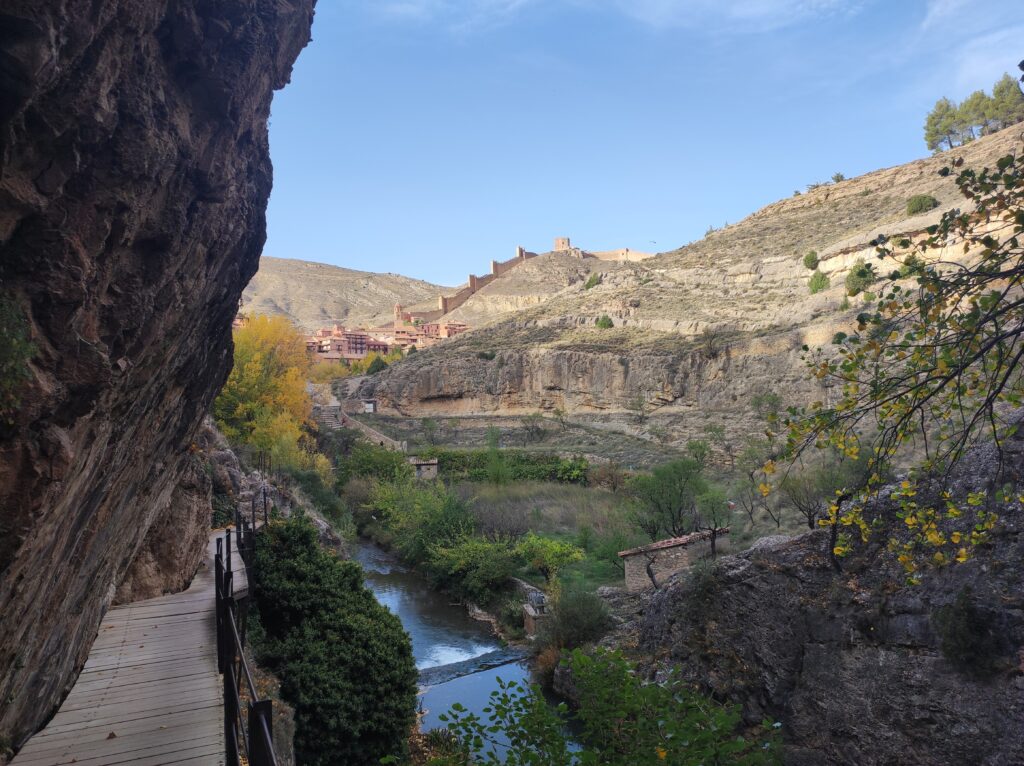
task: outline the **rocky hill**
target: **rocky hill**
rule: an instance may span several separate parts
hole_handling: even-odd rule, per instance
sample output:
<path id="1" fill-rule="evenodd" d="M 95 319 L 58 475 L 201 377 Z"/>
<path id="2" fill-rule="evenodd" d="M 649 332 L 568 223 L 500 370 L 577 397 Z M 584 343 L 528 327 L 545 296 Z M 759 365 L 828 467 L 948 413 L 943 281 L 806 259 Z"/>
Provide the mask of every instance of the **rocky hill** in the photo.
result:
<path id="1" fill-rule="evenodd" d="M 200 506 L 176 501 L 179 485 L 201 494 L 205 482 L 194 474 L 190 453 L 200 422 L 231 366 L 231 326 L 243 287 L 255 271 L 265 239 L 265 211 L 272 184 L 267 128 L 273 91 L 288 83 L 295 58 L 310 39 L 314 0 L 213 3 L 196 0 L 111 0 L 101 3 L 36 0 L 4 4 L 0 19 L 0 165 L 0 298 L 5 302 L 0 337 L 25 333 L 33 343 L 14 379 L 15 409 L 0 413 L 0 740 L 15 748 L 52 715 L 82 666 L 104 614 L 151 531 L 185 537 L 186 521 L 160 521 Z M 5 357 L 5 394 L 12 383 Z"/>
<path id="2" fill-rule="evenodd" d="M 415 416 L 532 411 L 561 407 L 578 417 L 626 418 L 638 392 L 656 423 L 671 430 L 680 441 L 700 433 L 707 423 L 719 423 L 735 436 L 755 427 L 749 413 L 752 396 L 771 391 L 790 404 L 829 395 L 809 380 L 800 358 L 802 345 L 819 346 L 850 324 L 861 299 L 845 299 L 844 277 L 858 259 L 874 259 L 872 240 L 880 234 L 916 233 L 938 220 L 942 211 L 963 203 L 953 181 L 936 173 L 957 156 L 971 166 L 992 165 L 997 157 L 1022 146 L 1020 133 L 1010 128 L 947 153 L 829 185 L 775 203 L 688 246 L 636 263 L 586 262 L 533 292 L 519 291 L 514 282 L 529 275 L 529 263 L 485 287 L 463 309 L 487 301 L 520 305 L 514 316 L 401 362 L 365 384 L 361 395 L 377 397 L 383 410 Z M 814 249 L 832 286 L 811 296 L 804 255 Z M 906 202 L 917 194 L 933 195 L 940 205 L 930 212 L 909 216 Z M 601 274 L 601 283 L 587 290 L 583 271 Z M 614 327 L 598 329 L 596 321 L 607 314 Z"/>
<path id="3" fill-rule="evenodd" d="M 257 273 L 243 292 L 243 311 L 255 313 L 286 316 L 300 327 L 311 330 L 337 323 L 352 326 L 371 325 L 392 319 L 394 304 L 399 303 L 407 307 L 427 303 L 434 309 L 437 296 L 452 289 L 395 274 L 383 274 L 353 270 L 319 263 L 263 256 Z"/>

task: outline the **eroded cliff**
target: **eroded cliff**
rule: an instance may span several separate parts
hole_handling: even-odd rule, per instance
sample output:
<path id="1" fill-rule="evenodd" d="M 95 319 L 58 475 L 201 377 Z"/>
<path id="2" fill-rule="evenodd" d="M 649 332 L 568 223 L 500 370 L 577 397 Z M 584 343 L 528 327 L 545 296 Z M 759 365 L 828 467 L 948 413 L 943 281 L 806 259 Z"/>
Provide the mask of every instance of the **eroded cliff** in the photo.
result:
<path id="1" fill-rule="evenodd" d="M 0 736 L 18 745 L 54 710 L 83 662 L 102 616 L 159 511 L 166 507 L 188 464 L 188 449 L 205 410 L 228 373 L 231 357 L 230 327 L 243 287 L 255 271 L 265 238 L 265 208 L 271 186 L 267 128 L 272 92 L 287 83 L 293 62 L 309 38 L 314 0 L 110 0 L 10 0 L 0 12 L 0 282 L 4 298 L 17 305 L 35 347 L 26 379 L 17 390 L 19 403 L 0 426 Z"/>

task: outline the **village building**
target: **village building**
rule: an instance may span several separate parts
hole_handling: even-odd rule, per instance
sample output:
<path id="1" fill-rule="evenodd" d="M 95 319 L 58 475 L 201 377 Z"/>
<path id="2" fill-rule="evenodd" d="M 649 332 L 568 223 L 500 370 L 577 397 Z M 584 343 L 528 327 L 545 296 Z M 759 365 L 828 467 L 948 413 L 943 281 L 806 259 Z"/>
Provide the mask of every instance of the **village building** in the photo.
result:
<path id="1" fill-rule="evenodd" d="M 438 468 L 439 462 L 437 458 L 429 459 L 421 458 L 413 456 L 408 459 L 409 464 L 414 468 L 416 479 L 425 480 L 434 480 L 438 478 Z"/>
<path id="2" fill-rule="evenodd" d="M 728 547 L 727 541 L 728 527 L 714 531 L 704 531 L 659 541 L 643 546 L 619 552 L 618 556 L 623 559 L 625 574 L 625 584 L 628 591 L 639 591 L 653 587 L 659 587 L 672 575 L 688 568 L 699 561 L 710 558 L 712 554 L 712 537 L 714 533 L 716 553 L 720 553 Z"/>

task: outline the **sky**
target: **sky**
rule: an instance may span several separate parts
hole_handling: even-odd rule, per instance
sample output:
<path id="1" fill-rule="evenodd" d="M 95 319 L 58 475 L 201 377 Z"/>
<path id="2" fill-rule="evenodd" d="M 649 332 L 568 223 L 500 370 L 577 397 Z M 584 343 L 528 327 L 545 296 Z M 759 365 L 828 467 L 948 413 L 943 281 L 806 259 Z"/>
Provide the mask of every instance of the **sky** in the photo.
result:
<path id="1" fill-rule="evenodd" d="M 295 65 L 291 84 L 274 96 L 270 132 L 275 181 L 269 208 L 267 255 L 315 261 L 369 271 L 398 273 L 445 285 L 463 284 L 468 273 L 488 273 L 490 261 L 511 258 L 517 245 L 543 253 L 559 235 L 586 249 L 671 250 L 701 237 L 709 227 L 737 221 L 763 206 L 841 171 L 849 177 L 925 156 L 922 122 L 938 98 L 958 99 L 991 85 L 1024 58 L 1024 17 L 1019 0 L 319 0 L 311 41 Z"/>

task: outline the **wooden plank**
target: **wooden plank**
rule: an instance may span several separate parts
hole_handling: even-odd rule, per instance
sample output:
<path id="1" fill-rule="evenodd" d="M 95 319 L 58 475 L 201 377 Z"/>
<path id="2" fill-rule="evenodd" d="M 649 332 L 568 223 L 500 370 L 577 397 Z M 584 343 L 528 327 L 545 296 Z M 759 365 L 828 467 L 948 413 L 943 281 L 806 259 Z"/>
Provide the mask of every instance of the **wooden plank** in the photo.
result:
<path id="1" fill-rule="evenodd" d="M 160 764 L 205 765 L 224 764 L 222 678 L 217 674 L 213 560 L 217 538 L 222 532 L 209 537 L 207 562 L 200 568 L 187 591 L 113 608 L 105 615 L 82 673 L 58 712 L 43 730 L 32 737 L 10 766 L 55 766 L 74 763 L 88 766 L 156 766 Z M 244 563 L 235 550 L 232 562 L 236 595 L 244 592 L 246 579 Z"/>

